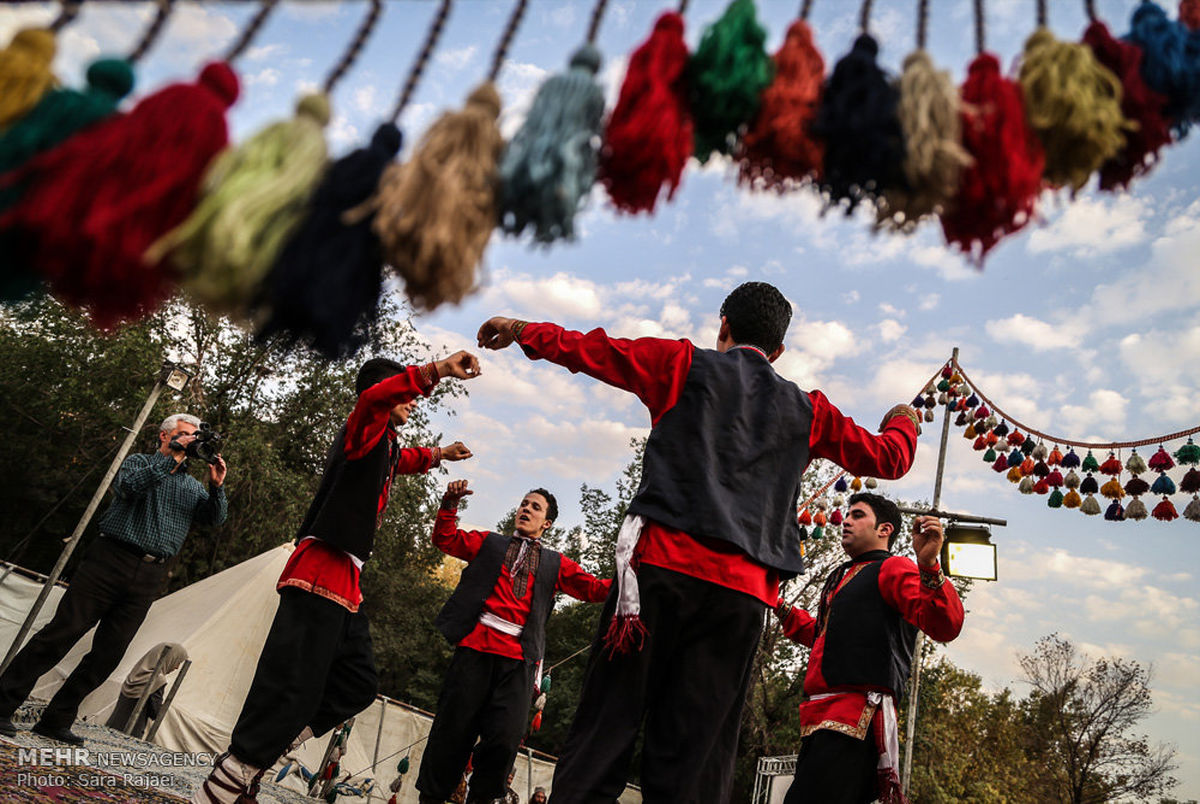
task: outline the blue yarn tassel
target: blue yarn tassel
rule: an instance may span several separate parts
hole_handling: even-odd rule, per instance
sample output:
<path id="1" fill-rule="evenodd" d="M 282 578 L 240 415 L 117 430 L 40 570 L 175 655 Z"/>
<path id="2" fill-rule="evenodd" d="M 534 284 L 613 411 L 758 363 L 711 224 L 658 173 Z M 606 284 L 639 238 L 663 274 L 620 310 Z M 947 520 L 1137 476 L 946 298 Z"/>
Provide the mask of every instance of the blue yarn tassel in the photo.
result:
<path id="1" fill-rule="evenodd" d="M 1200 121 L 1200 31 L 1192 31 L 1183 22 L 1170 20 L 1162 8 L 1149 0 L 1145 0 L 1134 10 L 1130 32 L 1123 38 L 1139 47 L 1143 52 L 1141 71 L 1143 79 L 1153 89 L 1167 96 L 1168 100 L 1165 111 L 1172 124 L 1172 130 L 1180 137 L 1185 136 L 1191 123 Z"/>
<path id="2" fill-rule="evenodd" d="M 265 303 L 270 316 L 257 335 L 261 340 L 281 332 L 292 343 L 306 343 L 328 358 L 341 358 L 353 353 L 366 341 L 371 323 L 376 319 L 382 286 L 383 259 L 379 243 L 372 230 L 373 211 L 348 220 L 346 214 L 368 200 L 377 188 L 382 173 L 399 151 L 403 136 L 393 124 L 386 123 L 378 127 L 369 145 L 332 162 L 311 200 L 305 218 L 280 254 L 267 281 Z"/>
<path id="3" fill-rule="evenodd" d="M 1165 474 L 1160 474 L 1151 487 L 1151 492 L 1156 495 L 1170 495 L 1176 493 L 1176 486 L 1173 480 Z"/>
<path id="4" fill-rule="evenodd" d="M 548 79 L 539 89 L 524 123 L 508 145 L 500 162 L 500 223 L 506 233 L 517 236 L 531 226 L 536 241 L 542 243 L 575 238 L 574 216 L 595 181 L 604 104 L 603 92 L 594 79 L 601 64 L 601 55 L 591 44 L 585 44 L 572 55 L 569 70 Z"/>

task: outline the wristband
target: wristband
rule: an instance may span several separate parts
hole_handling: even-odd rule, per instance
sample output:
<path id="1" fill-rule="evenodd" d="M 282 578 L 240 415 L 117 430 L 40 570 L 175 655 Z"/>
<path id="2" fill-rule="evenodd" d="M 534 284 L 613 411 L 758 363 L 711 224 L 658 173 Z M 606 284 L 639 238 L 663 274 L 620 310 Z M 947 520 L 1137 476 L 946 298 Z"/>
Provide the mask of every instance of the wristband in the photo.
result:
<path id="1" fill-rule="evenodd" d="M 511 329 L 515 340 L 519 341 L 523 331 L 529 322 L 520 320 L 514 320 Z"/>
<path id="2" fill-rule="evenodd" d="M 928 569 L 922 566 L 918 565 L 921 583 L 927 588 L 934 590 L 940 590 L 946 580 L 946 576 L 938 565 L 936 570 Z"/>

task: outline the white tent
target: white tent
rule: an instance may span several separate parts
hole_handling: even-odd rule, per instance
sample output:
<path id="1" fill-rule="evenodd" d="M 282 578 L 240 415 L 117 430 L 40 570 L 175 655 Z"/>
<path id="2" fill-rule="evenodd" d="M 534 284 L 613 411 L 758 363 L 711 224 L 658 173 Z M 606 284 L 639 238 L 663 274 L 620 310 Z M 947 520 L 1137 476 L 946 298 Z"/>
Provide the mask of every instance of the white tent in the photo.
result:
<path id="1" fill-rule="evenodd" d="M 154 740 L 168 750 L 183 752 L 216 752 L 224 750 L 250 684 L 279 599 L 274 586 L 293 548 L 288 543 L 182 589 L 155 602 L 113 675 L 82 702 L 80 716 L 103 724 L 116 701 L 122 680 L 149 649 L 162 642 L 178 642 L 186 648 L 192 663 Z M 339 768 L 357 781 L 376 778 L 375 800 L 388 800 L 398 761 L 407 754 L 411 766 L 396 801 L 402 804 L 415 804 L 418 798 L 413 785 L 433 716 L 415 708 L 380 696 L 372 706 L 358 715 Z M 0 644 L 10 643 L 42 584 L 13 572 L 0 588 Z M 525 801 L 536 786 L 550 787 L 554 764 L 536 755 L 518 757 L 514 787 Z M 61 663 L 39 680 L 32 696 L 48 700 L 91 646 L 91 633 L 78 643 Z M 310 770 L 318 768 L 329 738 L 320 736 L 307 742 L 294 756 Z M 47 622 L 63 591 L 55 589 L 37 621 L 37 628 Z M 298 776 L 292 773 L 281 783 L 296 789 L 304 788 Z M 630 787 L 620 801 L 641 802 L 640 793 Z"/>

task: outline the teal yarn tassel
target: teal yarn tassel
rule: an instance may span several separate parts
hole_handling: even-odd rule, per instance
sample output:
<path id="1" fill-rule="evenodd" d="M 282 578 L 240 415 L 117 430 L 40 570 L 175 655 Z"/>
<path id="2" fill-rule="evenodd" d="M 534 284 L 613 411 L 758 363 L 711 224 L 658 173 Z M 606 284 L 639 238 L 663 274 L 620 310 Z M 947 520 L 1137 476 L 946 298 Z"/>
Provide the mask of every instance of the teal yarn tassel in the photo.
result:
<path id="1" fill-rule="evenodd" d="M 500 225 L 507 234 L 518 235 L 532 227 L 535 242 L 548 243 L 561 239 L 574 239 L 574 217 L 595 181 L 604 104 L 603 93 L 595 78 L 602 61 L 600 53 L 590 44 L 585 44 L 572 55 L 568 70 L 547 80 L 539 89 L 523 124 L 506 148 L 500 163 Z"/>
<path id="2" fill-rule="evenodd" d="M 91 64 L 86 75 L 88 86 L 82 90 L 60 88 L 49 91 L 29 113 L 0 135 L 0 175 L 24 164 L 38 154 L 59 144 L 77 132 L 115 113 L 118 103 L 132 90 L 134 78 L 130 63 L 120 59 L 101 59 Z M 7 255 L 0 270 L 0 301 L 17 301 L 36 293 L 41 281 L 19 256 L 23 250 L 8 242 L 8 233 L 0 232 L 0 251 Z M 18 183 L 7 184 L 0 179 L 0 211 L 7 209 L 19 200 L 23 187 Z"/>

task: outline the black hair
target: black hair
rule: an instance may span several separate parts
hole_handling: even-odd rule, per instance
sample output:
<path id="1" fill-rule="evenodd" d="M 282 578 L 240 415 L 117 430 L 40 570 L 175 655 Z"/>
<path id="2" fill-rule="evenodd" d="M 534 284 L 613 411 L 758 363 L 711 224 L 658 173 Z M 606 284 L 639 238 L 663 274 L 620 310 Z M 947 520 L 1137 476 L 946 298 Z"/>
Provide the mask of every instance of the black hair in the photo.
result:
<path id="1" fill-rule="evenodd" d="M 726 297 L 720 309 L 720 315 L 725 317 L 730 329 L 730 334 L 736 343 L 757 346 L 769 355 L 782 345 L 792 314 L 791 305 L 778 289 L 768 283 L 758 282 L 746 282 L 736 288 Z"/>
<path id="2" fill-rule="evenodd" d="M 360 395 L 367 389 L 381 381 L 404 372 L 406 367 L 402 364 L 387 358 L 373 358 L 366 361 L 359 369 L 356 380 L 356 394 Z"/>
<path id="3" fill-rule="evenodd" d="M 900 510 L 894 502 L 878 494 L 867 492 L 861 492 L 849 496 L 849 504 L 862 503 L 868 506 L 874 513 L 877 526 L 887 523 L 892 525 L 892 531 L 888 539 L 888 549 L 891 549 L 901 530 L 902 522 Z"/>
<path id="4" fill-rule="evenodd" d="M 556 521 L 558 517 L 558 506 L 555 496 L 547 490 L 543 488 L 536 488 L 529 491 L 527 494 L 539 494 L 547 501 L 547 510 L 546 517 L 547 521 Z"/>

